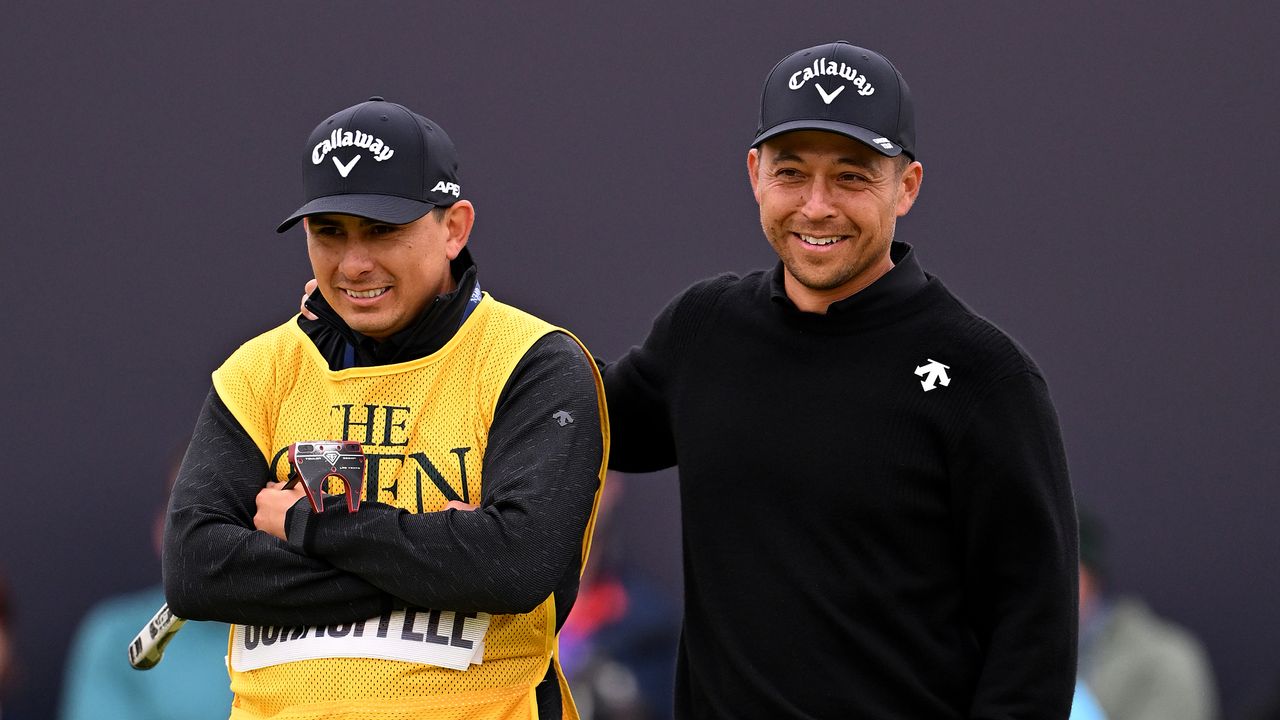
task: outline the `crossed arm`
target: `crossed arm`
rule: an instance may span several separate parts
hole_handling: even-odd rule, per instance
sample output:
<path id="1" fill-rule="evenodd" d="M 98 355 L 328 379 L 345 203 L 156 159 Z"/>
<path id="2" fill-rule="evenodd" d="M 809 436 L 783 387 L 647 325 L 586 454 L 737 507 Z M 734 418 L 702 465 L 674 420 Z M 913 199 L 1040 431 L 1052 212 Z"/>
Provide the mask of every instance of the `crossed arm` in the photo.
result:
<path id="1" fill-rule="evenodd" d="M 371 617 L 391 607 L 409 606 L 498 613 L 527 611 L 547 598 L 567 576 L 576 579 L 604 450 L 594 382 L 582 350 L 563 334 L 545 336 L 520 363 L 500 398 L 484 458 L 484 491 L 476 512 L 445 511 L 415 514 L 382 503 L 364 502 L 357 514 L 329 510 L 316 516 L 296 491 L 281 491 L 259 450 L 214 391 L 206 399 L 171 499 L 165 538 L 164 569 L 166 594 L 173 611 L 182 617 L 257 624 L 292 625 L 346 622 Z M 581 409 L 567 428 L 545 420 L 568 402 Z"/>

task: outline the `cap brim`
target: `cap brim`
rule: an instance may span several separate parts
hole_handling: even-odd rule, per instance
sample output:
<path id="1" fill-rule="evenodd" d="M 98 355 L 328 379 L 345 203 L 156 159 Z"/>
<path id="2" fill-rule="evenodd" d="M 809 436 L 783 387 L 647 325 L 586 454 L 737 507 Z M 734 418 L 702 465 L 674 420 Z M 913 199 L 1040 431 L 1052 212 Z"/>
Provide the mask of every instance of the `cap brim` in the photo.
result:
<path id="1" fill-rule="evenodd" d="M 307 203 L 301 207 L 276 228 L 278 233 L 285 232 L 305 216 L 326 213 L 353 215 L 391 224 L 407 224 L 422 217 L 436 207 L 436 204 L 395 196 L 372 194 L 342 194 L 318 198 Z"/>
<path id="2" fill-rule="evenodd" d="M 802 130 L 815 130 L 833 132 L 860 141 L 881 154 L 890 157 L 895 157 L 903 153 L 904 149 L 878 132 L 854 125 L 827 120 L 813 119 L 791 121 L 774 126 L 759 134 L 752 143 L 751 147 L 757 147 L 762 143 L 772 138 L 785 133 Z"/>

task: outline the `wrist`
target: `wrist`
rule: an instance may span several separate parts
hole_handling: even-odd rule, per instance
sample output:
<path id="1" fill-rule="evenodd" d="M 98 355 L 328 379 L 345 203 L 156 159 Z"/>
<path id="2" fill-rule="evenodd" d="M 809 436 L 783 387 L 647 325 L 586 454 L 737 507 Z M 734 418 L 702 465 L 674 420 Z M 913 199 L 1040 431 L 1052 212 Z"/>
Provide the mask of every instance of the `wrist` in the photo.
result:
<path id="1" fill-rule="evenodd" d="M 310 555 L 313 547 L 312 536 L 314 532 L 314 521 L 316 514 L 312 509 L 305 495 L 296 502 L 286 511 L 284 527 L 285 531 L 285 541 L 293 549 L 305 555 Z"/>

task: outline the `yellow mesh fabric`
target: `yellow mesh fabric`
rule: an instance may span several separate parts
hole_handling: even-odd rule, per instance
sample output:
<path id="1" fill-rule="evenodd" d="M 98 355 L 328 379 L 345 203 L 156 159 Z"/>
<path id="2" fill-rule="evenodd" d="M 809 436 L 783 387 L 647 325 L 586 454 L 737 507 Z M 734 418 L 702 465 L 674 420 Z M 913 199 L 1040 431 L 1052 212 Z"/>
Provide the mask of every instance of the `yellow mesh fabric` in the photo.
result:
<path id="1" fill-rule="evenodd" d="M 333 372 L 293 320 L 246 343 L 213 375 L 217 393 L 256 443 L 280 480 L 289 473 L 285 451 L 291 442 L 343 438 L 363 443 L 369 466 L 364 496 L 414 512 L 441 511 L 449 499 L 439 484 L 444 483 L 459 498 L 478 503 L 483 485 L 481 462 L 498 398 L 516 364 L 534 342 L 555 327 L 486 296 L 456 336 L 442 350 L 414 362 Z M 367 718 L 392 719 L 535 718 L 533 689 L 544 676 L 555 647 L 553 602 L 550 598 L 533 612 L 521 615 L 494 615 L 486 637 L 483 663 L 462 671 L 406 662 L 364 658 L 305 660 L 231 674 L 234 698 L 232 718 Z M 596 373 L 599 408 L 607 449 L 608 429 L 601 381 Z M 595 516 L 594 507 L 584 544 L 584 561 Z M 565 703 L 565 718 L 576 717 L 571 700 Z M 602 484 L 607 452 L 600 471 Z"/>

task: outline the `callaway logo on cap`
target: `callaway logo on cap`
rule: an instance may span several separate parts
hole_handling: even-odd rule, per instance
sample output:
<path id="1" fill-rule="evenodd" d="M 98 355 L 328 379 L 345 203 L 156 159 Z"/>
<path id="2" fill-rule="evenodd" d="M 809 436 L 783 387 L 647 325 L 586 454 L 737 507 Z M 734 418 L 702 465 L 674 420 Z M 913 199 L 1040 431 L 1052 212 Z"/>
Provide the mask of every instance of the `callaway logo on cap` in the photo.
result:
<path id="1" fill-rule="evenodd" d="M 881 54 L 840 41 L 797 51 L 780 61 L 769 74 L 762 93 L 760 122 L 753 147 L 783 133 L 799 130 L 820 130 L 838 133 L 858 140 L 889 157 L 904 153 L 914 159 L 915 132 L 913 108 L 908 86 L 896 68 Z"/>
<path id="2" fill-rule="evenodd" d="M 304 216 L 322 213 L 348 214 L 394 224 L 405 224 L 418 219 L 434 208 L 452 205 L 461 196 L 456 149 L 440 125 L 399 105 L 376 97 L 341 111 L 319 124 L 311 133 L 306 148 L 304 179 L 307 201 L 276 229 L 283 233 Z"/>

